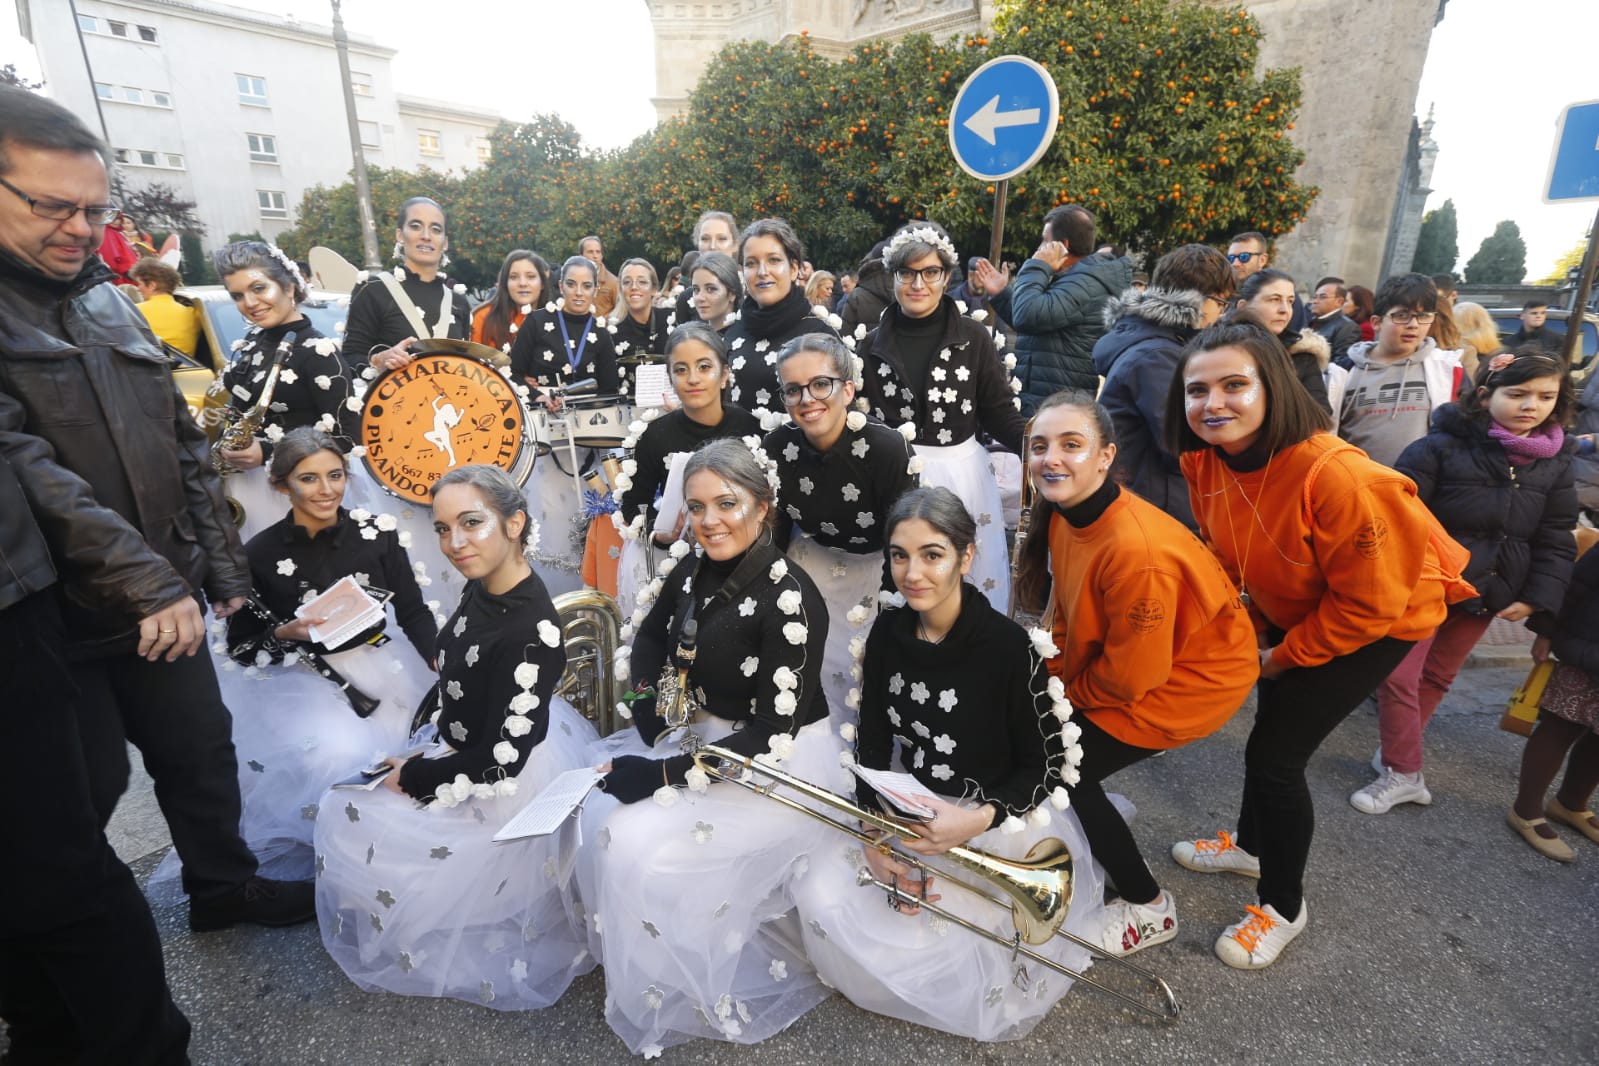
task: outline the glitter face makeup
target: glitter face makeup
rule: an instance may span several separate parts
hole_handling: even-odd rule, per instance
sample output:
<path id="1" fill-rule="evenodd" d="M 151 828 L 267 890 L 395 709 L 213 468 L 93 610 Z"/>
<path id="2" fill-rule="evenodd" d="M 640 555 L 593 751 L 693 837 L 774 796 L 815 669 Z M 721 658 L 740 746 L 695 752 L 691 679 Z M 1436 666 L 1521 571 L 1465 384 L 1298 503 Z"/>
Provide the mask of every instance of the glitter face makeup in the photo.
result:
<path id="1" fill-rule="evenodd" d="M 347 472 L 343 456 L 324 449 L 308 456 L 296 465 L 286 480 L 276 488 L 288 496 L 295 523 L 313 534 L 334 524 L 347 487 Z"/>
<path id="2" fill-rule="evenodd" d="M 1101 445 L 1096 423 L 1091 410 L 1061 404 L 1046 409 L 1034 417 L 1027 444 L 1029 473 L 1039 492 L 1057 507 L 1070 507 L 1087 499 L 1103 485 L 1116 453 L 1115 444 Z"/>
<path id="3" fill-rule="evenodd" d="M 517 561 L 522 559 L 519 540 L 525 516 L 520 515 L 503 521 L 476 487 L 453 483 L 435 494 L 433 501 L 434 528 L 441 550 L 461 574 L 468 579 L 481 579 L 490 592 L 505 591 L 511 585 L 502 583 L 512 570 L 521 571 Z"/>
<path id="4" fill-rule="evenodd" d="M 1267 405 L 1257 364 L 1252 356 L 1241 347 L 1227 346 L 1192 355 L 1184 372 L 1185 413 L 1189 426 L 1200 439 L 1231 454 L 1236 454 L 1248 448 L 1258 437 L 1265 420 Z"/>
<path id="5" fill-rule="evenodd" d="M 241 314 L 253 325 L 267 330 L 296 320 L 300 313 L 292 292 L 279 284 L 263 269 L 250 268 L 225 275 L 221 281 Z"/>
<path id="6" fill-rule="evenodd" d="M 710 470 L 700 470 L 685 482 L 685 506 L 695 538 L 710 558 L 719 561 L 734 558 L 747 550 L 759 535 L 766 518 L 767 507 L 746 490 Z"/>

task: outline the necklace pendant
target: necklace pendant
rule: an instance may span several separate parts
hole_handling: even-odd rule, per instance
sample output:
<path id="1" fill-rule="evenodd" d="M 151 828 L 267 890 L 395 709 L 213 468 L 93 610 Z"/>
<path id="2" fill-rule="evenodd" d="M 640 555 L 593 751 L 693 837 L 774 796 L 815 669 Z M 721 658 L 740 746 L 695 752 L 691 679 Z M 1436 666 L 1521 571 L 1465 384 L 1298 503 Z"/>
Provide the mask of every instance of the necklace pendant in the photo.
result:
<path id="1" fill-rule="evenodd" d="M 1243 605 L 1247 608 L 1251 606 L 1253 601 L 1247 589 L 1242 589 L 1240 593 L 1240 599 Z"/>

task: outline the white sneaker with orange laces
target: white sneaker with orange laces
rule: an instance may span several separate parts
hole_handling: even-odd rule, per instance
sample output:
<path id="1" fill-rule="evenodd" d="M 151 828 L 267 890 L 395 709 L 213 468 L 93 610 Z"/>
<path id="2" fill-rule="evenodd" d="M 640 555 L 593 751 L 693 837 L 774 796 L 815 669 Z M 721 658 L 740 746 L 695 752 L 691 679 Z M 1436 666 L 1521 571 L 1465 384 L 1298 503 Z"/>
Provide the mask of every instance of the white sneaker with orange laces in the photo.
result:
<path id="1" fill-rule="evenodd" d="M 1172 858 L 1181 866 L 1199 872 L 1234 872 L 1245 876 L 1258 878 L 1260 874 L 1259 859 L 1238 847 L 1229 832 L 1223 830 L 1213 839 L 1178 841 L 1171 849 Z"/>
<path id="2" fill-rule="evenodd" d="M 1238 969 L 1261 969 L 1275 961 L 1285 947 L 1305 929 L 1308 917 L 1308 905 L 1302 900 L 1299 914 L 1295 921 L 1288 923 L 1272 905 L 1247 906 L 1245 918 L 1226 929 L 1216 942 L 1214 951 L 1225 964 Z"/>

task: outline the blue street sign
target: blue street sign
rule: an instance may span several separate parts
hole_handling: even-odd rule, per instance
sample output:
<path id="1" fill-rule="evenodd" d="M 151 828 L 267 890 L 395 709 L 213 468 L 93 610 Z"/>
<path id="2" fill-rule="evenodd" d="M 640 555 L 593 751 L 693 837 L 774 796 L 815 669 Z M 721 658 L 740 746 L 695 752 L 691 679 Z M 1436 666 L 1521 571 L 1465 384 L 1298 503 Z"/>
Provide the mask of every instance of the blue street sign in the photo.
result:
<path id="1" fill-rule="evenodd" d="M 1543 198 L 1546 203 L 1599 200 L 1599 101 L 1567 105 L 1560 118 L 1545 192 Z"/>
<path id="2" fill-rule="evenodd" d="M 988 181 L 1004 180 L 1026 171 L 1045 153 L 1055 134 L 1059 110 L 1058 92 L 1053 78 L 1041 65 L 1025 57 L 1012 55 L 995 58 L 980 66 L 964 83 L 951 107 L 948 124 L 950 147 L 957 163 L 971 176 Z"/>

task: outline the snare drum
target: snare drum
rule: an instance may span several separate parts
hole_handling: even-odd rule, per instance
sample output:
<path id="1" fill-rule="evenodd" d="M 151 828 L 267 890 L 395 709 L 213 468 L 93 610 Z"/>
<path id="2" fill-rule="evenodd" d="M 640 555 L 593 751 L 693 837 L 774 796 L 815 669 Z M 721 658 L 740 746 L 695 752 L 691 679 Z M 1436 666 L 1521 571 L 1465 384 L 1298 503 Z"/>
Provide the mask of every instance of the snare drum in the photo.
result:
<path id="1" fill-rule="evenodd" d="M 606 449 L 620 446 L 627 435 L 627 414 L 617 397 L 569 397 L 565 399 L 566 418 L 573 441 L 578 447 Z"/>
<path id="2" fill-rule="evenodd" d="M 363 460 L 377 482 L 391 495 L 427 507 L 433 484 L 449 470 L 475 463 L 493 464 L 508 472 L 518 484 L 525 482 L 538 455 L 528 433 L 528 417 L 510 381 L 484 358 L 450 351 L 425 351 L 405 366 L 384 372 L 367 391 L 361 419 L 361 442 L 365 449 Z"/>

